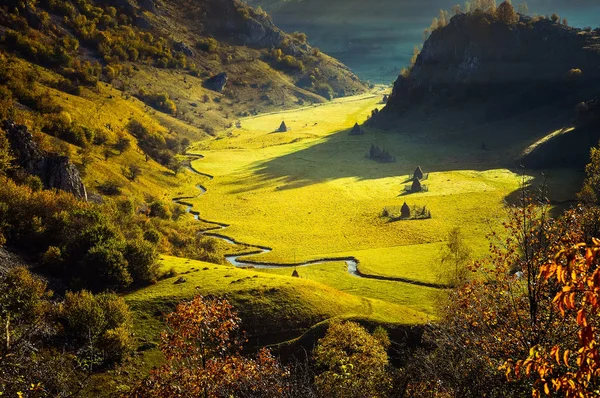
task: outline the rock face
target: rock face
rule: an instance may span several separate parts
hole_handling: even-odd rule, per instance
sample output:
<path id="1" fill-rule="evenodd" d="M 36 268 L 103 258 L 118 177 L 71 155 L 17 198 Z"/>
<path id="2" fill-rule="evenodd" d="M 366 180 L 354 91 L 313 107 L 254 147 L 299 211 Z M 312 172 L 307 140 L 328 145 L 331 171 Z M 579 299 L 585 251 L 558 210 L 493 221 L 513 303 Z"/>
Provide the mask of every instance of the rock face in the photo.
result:
<path id="1" fill-rule="evenodd" d="M 210 90 L 215 91 L 220 93 L 223 92 L 228 80 L 228 77 L 226 73 L 221 73 L 217 75 L 210 78 L 204 82 L 204 87 Z"/>
<path id="2" fill-rule="evenodd" d="M 41 150 L 34 141 L 32 135 L 25 126 L 17 125 L 12 122 L 6 121 L 1 125 L 5 131 L 13 153 L 15 155 L 17 165 L 27 172 L 40 178 L 46 189 L 59 189 L 70 193 L 82 199 L 87 200 L 87 192 L 76 167 L 70 161 L 68 157 L 55 154 L 47 153 Z"/>
<path id="3" fill-rule="evenodd" d="M 218 1 L 208 1 L 203 4 L 203 10 L 206 14 L 206 27 L 208 32 L 222 39 L 235 41 L 239 44 L 255 47 L 264 48 L 271 48 L 278 47 L 281 42 L 285 39 L 285 34 L 278 28 L 274 24 L 267 14 L 258 12 L 239 0 L 222 0 Z"/>
<path id="4" fill-rule="evenodd" d="M 386 107 L 380 116 L 402 113 L 412 107 L 425 105 L 435 108 L 442 108 L 466 102 L 490 103 L 491 118 L 500 118 L 538 106 L 552 104 L 583 93 L 590 93 L 600 88 L 600 38 L 597 32 L 588 32 L 554 23 L 548 19 L 535 20 L 521 15 L 519 23 L 510 25 L 481 12 L 455 15 L 448 26 L 435 30 L 428 39 L 408 76 L 398 78 Z M 583 73 L 572 73 L 579 68 Z"/>

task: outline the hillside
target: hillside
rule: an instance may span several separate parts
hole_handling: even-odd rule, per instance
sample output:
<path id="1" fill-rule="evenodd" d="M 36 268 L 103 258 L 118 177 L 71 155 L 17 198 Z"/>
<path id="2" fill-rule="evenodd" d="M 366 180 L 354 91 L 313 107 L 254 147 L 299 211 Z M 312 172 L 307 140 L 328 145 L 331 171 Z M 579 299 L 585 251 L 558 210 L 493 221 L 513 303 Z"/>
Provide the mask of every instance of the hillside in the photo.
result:
<path id="1" fill-rule="evenodd" d="M 571 127 L 575 121 L 577 105 L 593 98 L 600 92 L 600 31 L 584 30 L 571 27 L 557 19 L 538 17 L 534 18 L 520 14 L 504 15 L 499 10 L 493 13 L 478 10 L 466 13 L 461 12 L 446 21 L 440 20 L 411 66 L 398 77 L 386 106 L 372 121 L 373 125 L 392 129 L 400 120 L 419 119 L 433 123 L 444 119 L 444 124 L 452 137 L 460 137 L 488 149 L 491 144 L 500 149 L 509 150 L 514 157 L 531 145 L 555 131 Z M 577 153 L 587 153 L 590 145 L 570 134 L 576 146 L 578 141 L 584 145 Z M 578 162 L 578 166 L 585 164 L 587 155 Z M 464 132 L 477 132 L 477 136 Z M 481 135 L 480 130 L 485 130 L 487 134 Z"/>
<path id="2" fill-rule="evenodd" d="M 186 179 L 178 174 L 181 159 L 177 157 L 189 143 L 233 127 L 239 117 L 282 108 L 324 102 L 334 97 L 363 92 L 366 87 L 344 65 L 311 47 L 303 34 L 288 35 L 276 27 L 267 16 L 236 0 L 203 2 L 194 9 L 177 1 L 142 2 L 124 1 L 43 1 L 36 4 L 10 2 L 0 9 L 0 85 L 2 92 L 0 119 L 12 119 L 31 128 L 49 150 L 69 155 L 81 166 L 85 183 L 93 197 L 104 193 L 101 185 L 119 185 L 122 193 L 141 199 L 148 196 L 159 197 L 178 186 L 182 195 L 194 190 L 185 188 Z M 133 163 L 140 164 L 143 172 L 139 184 L 127 180 L 119 170 Z M 127 141 L 133 142 L 132 150 L 115 147 Z M 165 168 L 175 171 L 172 175 Z"/>

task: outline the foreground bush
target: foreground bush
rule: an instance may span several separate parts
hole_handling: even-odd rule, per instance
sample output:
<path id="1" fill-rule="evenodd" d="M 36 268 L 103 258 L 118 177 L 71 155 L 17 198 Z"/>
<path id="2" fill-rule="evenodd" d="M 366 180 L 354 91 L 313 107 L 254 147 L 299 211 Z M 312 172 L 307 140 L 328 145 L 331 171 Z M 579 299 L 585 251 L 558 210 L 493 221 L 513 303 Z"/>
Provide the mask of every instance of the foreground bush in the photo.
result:
<path id="1" fill-rule="evenodd" d="M 2 326 L 2 343 L 0 347 L 0 393 L 12 397 L 64 397 L 76 395 L 84 387 L 90 373 L 100 367 L 107 367 L 125 358 L 130 353 L 131 337 L 131 314 L 123 299 L 111 294 L 93 295 L 89 292 L 67 293 L 64 302 L 53 300 L 53 293 L 47 290 L 47 284 L 20 266 L 7 271 L 6 275 L 0 275 L 0 322 Z"/>
<path id="2" fill-rule="evenodd" d="M 388 340 L 384 339 L 379 340 L 358 324 L 353 322 L 345 322 L 343 323 L 335 323 L 330 326 L 324 338 L 319 341 L 313 355 L 316 365 L 323 370 L 316 378 L 315 382 L 319 395 L 325 397 L 387 397 L 391 387 L 391 378 L 387 372 L 388 360 L 386 348 L 382 342 Z"/>
<path id="3" fill-rule="evenodd" d="M 197 297 L 191 301 L 179 304 L 175 312 L 167 316 L 167 330 L 161 335 L 161 347 L 166 359 L 166 364 L 152 371 L 151 375 L 134 388 L 127 396 L 132 397 L 162 397 L 166 398 L 187 397 L 279 397 L 288 395 L 291 389 L 288 382 L 289 372 L 265 349 L 261 350 L 254 360 L 241 355 L 239 332 L 240 320 L 228 302 L 224 300 Z"/>

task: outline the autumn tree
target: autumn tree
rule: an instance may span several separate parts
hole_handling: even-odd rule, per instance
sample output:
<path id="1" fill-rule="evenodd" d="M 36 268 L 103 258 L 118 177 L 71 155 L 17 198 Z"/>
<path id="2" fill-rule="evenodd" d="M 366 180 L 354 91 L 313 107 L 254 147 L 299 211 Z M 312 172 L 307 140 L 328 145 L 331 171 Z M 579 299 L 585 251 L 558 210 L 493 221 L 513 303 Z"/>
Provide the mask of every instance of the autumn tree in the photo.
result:
<path id="1" fill-rule="evenodd" d="M 591 206 L 599 204 L 600 186 L 600 148 L 596 147 L 591 149 L 590 156 L 590 162 L 586 167 L 586 175 L 581 192 L 578 194 L 578 198 L 583 204 Z"/>
<path id="2" fill-rule="evenodd" d="M 564 338 L 550 342 L 540 342 L 532 346 L 527 356 L 517 360 L 510 359 L 505 363 L 506 375 L 510 378 L 533 378 L 532 397 L 540 397 L 543 391 L 545 395 L 559 394 L 569 398 L 599 396 L 600 378 L 600 358 L 599 345 L 600 341 L 598 312 L 600 308 L 600 240 L 594 239 L 591 245 L 582 244 L 566 245 L 558 251 L 554 259 L 541 268 L 541 283 L 545 285 L 556 286 L 553 302 L 555 304 L 554 313 L 563 325 Z"/>
<path id="3" fill-rule="evenodd" d="M 471 251 L 464 241 L 463 236 L 459 227 L 455 227 L 449 231 L 446 242 L 442 247 L 440 255 L 440 260 L 445 279 L 453 286 L 459 286 L 467 281 L 469 272 L 467 268 L 471 259 Z"/>
<path id="4" fill-rule="evenodd" d="M 196 297 L 192 301 L 179 304 L 175 312 L 168 315 L 166 320 L 167 330 L 161 335 L 161 349 L 166 359 L 166 364 L 155 370 L 128 394 L 129 397 L 156 397 L 161 398 L 196 397 L 284 397 L 290 393 L 290 387 L 288 383 L 289 373 L 266 349 L 261 350 L 254 360 L 241 355 L 239 332 L 240 320 L 227 300 Z"/>
<path id="5" fill-rule="evenodd" d="M 511 3 L 504 1 L 497 7 L 496 14 L 499 20 L 510 26 L 518 22 L 519 18 L 513 7 Z"/>
<path id="6" fill-rule="evenodd" d="M 541 344 L 550 346 L 574 332 L 555 315 L 552 300 L 556 287 L 542 282 L 540 272 L 547 263 L 553 259 L 556 249 L 567 242 L 578 242 L 580 233 L 579 220 L 575 217 L 566 217 L 556 221 L 550 217 L 550 207 L 544 198 L 532 199 L 527 190 L 523 189 L 520 204 L 509 208 L 509 215 L 503 234 L 491 234 L 491 259 L 472 266 L 474 274 L 470 282 L 451 292 L 440 308 L 440 321 L 438 325 L 428 327 L 425 336 L 425 342 L 435 348 L 414 360 L 420 362 L 408 389 L 422 392 L 419 396 L 448 395 L 466 397 L 518 397 L 531 392 L 531 379 L 525 378 L 507 384 L 504 374 L 498 370 L 508 358 L 526 358 L 531 349 Z"/>
<path id="7" fill-rule="evenodd" d="M 322 370 L 315 378 L 316 387 L 320 395 L 324 397 L 385 397 L 390 389 L 390 379 L 387 373 L 388 357 L 384 344 L 389 343 L 379 330 L 376 337 L 355 322 L 340 322 L 331 324 L 324 338 L 318 341 L 313 356 L 316 365 Z"/>

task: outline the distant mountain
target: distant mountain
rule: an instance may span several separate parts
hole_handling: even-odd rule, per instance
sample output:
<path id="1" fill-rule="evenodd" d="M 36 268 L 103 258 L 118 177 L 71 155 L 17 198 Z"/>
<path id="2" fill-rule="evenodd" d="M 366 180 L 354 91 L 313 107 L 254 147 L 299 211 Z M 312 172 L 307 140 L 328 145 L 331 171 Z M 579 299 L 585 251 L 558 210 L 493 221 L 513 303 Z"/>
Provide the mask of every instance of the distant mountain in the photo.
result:
<path id="1" fill-rule="evenodd" d="M 464 2 L 445 0 L 316 0 L 247 0 L 251 5 L 260 6 L 272 16 L 276 24 L 288 31 L 300 30 L 309 34 L 312 43 L 328 53 L 333 54 L 354 70 L 361 78 L 379 82 L 389 83 L 394 80 L 401 68 L 410 62 L 413 48 L 423 43 L 423 30 L 430 25 L 432 16 L 442 9 L 448 10 L 453 6 Z M 596 16 L 600 14 L 600 4 L 594 0 L 527 0 L 531 14 L 549 15 L 555 12 L 564 17 L 576 26 L 598 26 L 600 22 Z M 515 6 L 523 1 L 513 0 Z"/>
<path id="2" fill-rule="evenodd" d="M 588 162 L 589 148 L 597 144 L 600 131 L 576 118 L 576 110 L 591 108 L 591 114 L 597 114 L 597 101 L 590 101 L 600 93 L 600 30 L 572 28 L 555 15 L 551 18 L 533 17 L 518 14 L 507 4 L 503 8 L 493 12 L 479 10 L 460 13 L 446 20 L 442 17 L 411 66 L 398 77 L 386 106 L 371 119 L 370 123 L 377 127 L 395 129 L 405 120 L 438 121 L 436 129 L 439 139 L 470 140 L 488 151 L 490 145 L 503 150 L 495 152 L 496 157 L 509 152 L 515 157 L 521 151 L 518 161 L 527 167 L 582 166 Z"/>
<path id="3" fill-rule="evenodd" d="M 399 114 L 413 108 L 426 106 L 432 109 L 449 107 L 462 103 L 489 104 L 485 116 L 487 120 L 499 119 L 545 105 L 569 106 L 588 99 L 600 91 L 600 31 L 585 31 L 564 25 L 561 21 L 542 18 L 533 18 L 521 15 L 512 23 L 507 23 L 497 16 L 478 11 L 469 13 L 461 13 L 451 18 L 448 24 L 433 31 L 425 43 L 412 68 L 399 77 L 382 115 Z"/>

